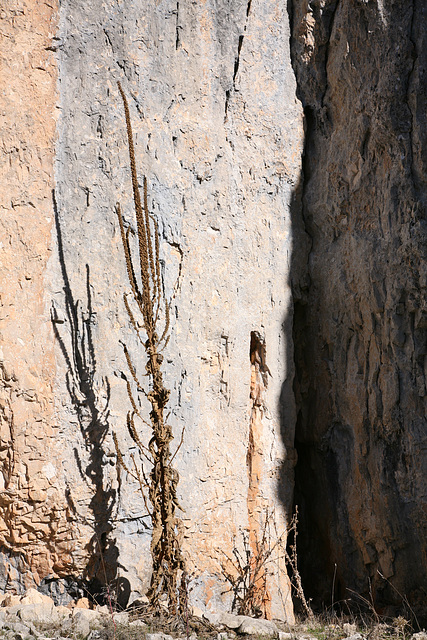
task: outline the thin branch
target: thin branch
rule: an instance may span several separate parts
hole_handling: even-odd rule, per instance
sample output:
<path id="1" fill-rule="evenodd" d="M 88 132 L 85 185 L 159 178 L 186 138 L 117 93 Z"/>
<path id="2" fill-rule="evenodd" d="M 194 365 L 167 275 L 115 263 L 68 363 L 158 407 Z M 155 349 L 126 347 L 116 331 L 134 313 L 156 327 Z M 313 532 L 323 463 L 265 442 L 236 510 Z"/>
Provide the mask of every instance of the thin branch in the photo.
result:
<path id="1" fill-rule="evenodd" d="M 171 465 L 174 459 L 181 447 L 183 443 L 185 428 L 185 424 L 184 426 L 181 433 L 181 438 L 176 450 L 175 451 L 169 462 L 169 465 Z"/>

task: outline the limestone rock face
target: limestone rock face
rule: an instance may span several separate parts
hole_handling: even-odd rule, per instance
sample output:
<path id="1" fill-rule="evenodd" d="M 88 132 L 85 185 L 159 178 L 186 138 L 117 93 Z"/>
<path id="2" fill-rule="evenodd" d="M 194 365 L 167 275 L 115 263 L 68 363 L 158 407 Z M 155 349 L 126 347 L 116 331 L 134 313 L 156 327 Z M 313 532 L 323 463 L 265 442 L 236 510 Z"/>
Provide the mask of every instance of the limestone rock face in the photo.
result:
<path id="1" fill-rule="evenodd" d="M 69 528 L 65 495 L 57 480 L 62 474 L 56 448 L 57 428 L 54 417 L 55 347 L 49 312 L 50 302 L 46 294 L 47 265 L 52 251 L 51 233 L 53 222 L 51 191 L 54 185 L 54 146 L 58 110 L 57 71 L 52 37 L 57 29 L 58 17 L 55 4 L 7 1 L 2 4 L 0 19 L 2 35 L 0 44 L 1 66 L 1 183 L 0 260 L 1 264 L 0 307 L 1 311 L 0 328 L 1 341 L 0 366 L 0 588 L 9 584 L 24 587 L 39 581 L 54 568 L 69 564 L 68 548 Z"/>
<path id="2" fill-rule="evenodd" d="M 1 12 L 1 126 L 0 309 L 0 590 L 21 592 L 34 586 L 60 604 L 83 596 L 82 583 L 95 593 L 114 580 L 120 605 L 145 594 L 150 580 L 150 517 L 136 482 L 117 467 L 113 431 L 128 468 L 136 451 L 126 428 L 129 370 L 121 344 L 126 343 L 140 377 L 145 373 L 145 357 L 122 302 L 129 285 L 115 210 L 120 201 L 135 256 L 137 247 L 124 113 L 116 82 L 120 81 L 130 104 L 140 184 L 147 175 L 149 208 L 158 223 L 162 287 L 171 306 L 170 339 L 162 360 L 178 469 L 179 532 L 188 573 L 191 607 L 206 614 L 230 610 L 245 559 L 274 549 L 259 574 L 258 606 L 265 616 L 293 617 L 283 552 L 297 457 L 295 502 L 299 505 L 299 559 L 307 595 L 323 599 L 348 597 L 348 590 L 374 595 L 377 605 L 396 604 L 398 588 L 416 610 L 426 591 L 426 232 L 426 10 L 422 1 L 360 0 L 279 1 L 65 0 L 43 4 L 34 0 L 4 0 Z M 149 444 L 150 428 L 140 421 L 140 439 Z M 141 395 L 142 415 L 150 409 Z"/>
<path id="3" fill-rule="evenodd" d="M 306 118 L 303 207 L 306 229 L 311 242 L 308 260 L 308 278 L 295 282 L 295 335 L 298 399 L 296 500 L 300 506 L 300 555 L 307 593 L 330 601 L 334 570 L 336 564 L 336 599 L 350 597 L 346 587 L 367 594 L 370 579 L 376 603 L 391 603 L 399 599 L 384 577 L 415 605 L 425 600 L 426 578 L 426 475 L 427 471 L 426 448 L 426 158 L 426 10 L 424 2 L 359 2 L 328 0 L 324 2 L 293 2 L 292 57 Z"/>
<path id="4" fill-rule="evenodd" d="M 112 432 L 116 432 L 125 460 L 131 464 L 132 444 L 126 429 L 128 369 L 120 341 L 125 342 L 142 376 L 145 359 L 124 308 L 123 295 L 129 288 L 115 210 L 119 200 L 132 238 L 135 230 L 124 114 L 116 82 L 120 80 L 130 104 L 140 181 L 147 175 L 150 209 L 158 221 L 163 286 L 171 307 L 171 339 L 164 353 L 164 376 L 171 393 L 169 420 L 177 443 L 184 438 L 175 460 L 180 476 L 181 532 L 194 605 L 213 610 L 231 606 L 232 593 L 224 594 L 227 573 L 237 580 L 240 572 L 232 562 L 234 547 L 244 553 L 244 539 L 254 555 L 263 543 L 275 548 L 263 579 L 262 606 L 266 615 L 293 616 L 283 558 L 286 516 L 292 505 L 295 412 L 293 399 L 292 312 L 289 273 L 292 245 L 291 210 L 295 210 L 303 143 L 303 123 L 289 51 L 290 30 L 286 4 L 277 0 L 184 2 L 168 1 L 64 0 L 58 3 L 8 2 L 1 17 L 14 44 L 13 51 L 3 39 L 2 86 L 8 87 L 2 105 L 9 119 L 5 130 L 1 228 L 4 259 L 1 330 L 2 339 L 1 454 L 4 482 L 0 495 L 3 584 L 23 590 L 34 582 L 48 593 L 74 587 L 73 578 L 84 578 L 96 586 L 119 575 L 123 598 L 146 591 L 150 575 L 150 520 L 136 483 L 117 471 Z M 148 443 L 151 433 L 141 421 L 141 436 Z"/>

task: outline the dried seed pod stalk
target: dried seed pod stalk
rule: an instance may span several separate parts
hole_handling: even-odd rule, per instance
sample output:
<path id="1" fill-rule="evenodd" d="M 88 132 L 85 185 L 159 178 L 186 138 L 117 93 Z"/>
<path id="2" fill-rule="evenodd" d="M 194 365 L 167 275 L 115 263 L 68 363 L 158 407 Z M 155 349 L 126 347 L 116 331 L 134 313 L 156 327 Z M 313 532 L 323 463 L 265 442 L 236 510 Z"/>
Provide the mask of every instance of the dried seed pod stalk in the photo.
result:
<path id="1" fill-rule="evenodd" d="M 117 213 L 131 292 L 128 296 L 124 293 L 124 303 L 131 323 L 146 354 L 146 371 L 149 390 L 144 390 L 125 344 L 123 348 L 130 375 L 134 382 L 138 393 L 142 393 L 151 404 L 150 421 L 152 436 L 147 445 L 142 442 L 135 424 L 136 415 L 147 424 L 142 417 L 129 380 L 127 386 L 131 408 L 127 415 L 127 426 L 130 436 L 138 449 L 141 459 L 145 459 L 150 467 L 149 474 L 145 473 L 143 464 L 131 456 L 132 464 L 125 465 L 115 434 L 114 439 L 116 446 L 118 463 L 138 484 L 152 522 L 152 534 L 151 549 L 153 570 L 148 597 L 153 608 L 158 609 L 160 596 L 166 594 L 170 613 L 176 613 L 179 608 L 178 579 L 184 568 L 178 533 L 178 520 L 175 514 L 177 506 L 176 490 L 179 477 L 172 465 L 173 458 L 170 447 L 173 436 L 171 427 L 166 423 L 165 410 L 171 392 L 164 386 L 161 364 L 163 359 L 161 352 L 167 345 L 169 338 L 169 305 L 163 292 L 159 255 L 159 239 L 157 223 L 149 212 L 147 198 L 147 181 L 144 176 L 143 202 L 140 194 L 137 177 L 133 136 L 127 99 L 119 82 L 118 87 L 124 104 L 137 232 L 139 262 L 132 256 L 129 238 L 129 230 L 125 230 L 120 205 L 117 203 Z M 132 307 L 136 309 L 143 322 L 144 332 L 139 329 Z M 162 318 L 162 328 L 159 332 L 160 318 Z"/>

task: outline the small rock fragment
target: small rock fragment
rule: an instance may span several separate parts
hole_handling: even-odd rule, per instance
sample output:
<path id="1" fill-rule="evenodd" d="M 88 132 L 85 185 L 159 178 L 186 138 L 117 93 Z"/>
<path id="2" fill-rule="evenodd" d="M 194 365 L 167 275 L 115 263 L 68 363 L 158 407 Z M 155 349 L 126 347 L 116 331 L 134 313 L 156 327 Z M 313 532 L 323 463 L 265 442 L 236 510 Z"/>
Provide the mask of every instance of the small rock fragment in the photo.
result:
<path id="1" fill-rule="evenodd" d="M 75 635 L 88 636 L 93 627 L 99 623 L 101 619 L 101 614 L 97 611 L 88 609 L 74 608 L 72 617 L 63 620 L 61 628 L 64 633 L 74 632 Z"/>
<path id="2" fill-rule="evenodd" d="M 134 627 L 141 628 L 139 629 L 143 630 L 148 628 L 146 623 L 142 620 L 135 620 L 131 622 L 130 622 L 129 626 Z"/>
<path id="3" fill-rule="evenodd" d="M 244 618 L 236 631 L 240 634 L 272 637 L 278 637 L 278 628 L 272 621 L 263 619 L 253 619 L 249 617 L 241 616 Z"/>
<path id="4" fill-rule="evenodd" d="M 125 625 L 129 623 L 129 614 L 126 612 L 122 611 L 120 612 L 116 612 L 112 615 L 114 615 L 114 620 L 116 623 Z"/>
<path id="5" fill-rule="evenodd" d="M 56 607 L 55 608 L 55 612 L 59 618 L 63 619 L 64 618 L 69 618 L 72 614 L 72 610 L 66 606 L 60 605 Z"/>
<path id="6" fill-rule="evenodd" d="M 21 606 L 18 613 L 20 619 L 25 622 L 37 622 L 45 624 L 56 623 L 60 620 L 59 615 L 53 605 L 42 603 L 37 604 L 26 604 Z"/>
<path id="7" fill-rule="evenodd" d="M 24 636 L 25 637 L 30 635 L 31 633 L 30 627 L 19 622 L 14 622 L 16 623 L 11 624 L 9 628 L 14 631 L 14 632 Z"/>
<path id="8" fill-rule="evenodd" d="M 2 600 L 1 605 L 3 607 L 11 607 L 20 604 L 21 600 L 21 596 L 9 594 Z"/>
<path id="9" fill-rule="evenodd" d="M 20 603 L 23 605 L 34 605 L 43 604 L 47 606 L 54 607 L 54 601 L 48 596 L 36 590 L 37 589 L 30 588 L 23 597 L 20 598 Z"/>
<path id="10" fill-rule="evenodd" d="M 227 613 L 222 613 L 224 614 L 220 614 L 220 620 L 219 618 L 220 623 L 227 627 L 231 629 L 238 629 L 245 620 L 246 619 L 251 620 L 253 619 L 245 616 L 235 615 Z"/>
<path id="11" fill-rule="evenodd" d="M 343 625 L 343 629 L 344 633 L 348 636 L 351 636 L 357 633 L 357 628 L 355 624 L 345 623 Z"/>
<path id="12" fill-rule="evenodd" d="M 131 608 L 133 609 L 137 609 L 140 607 L 144 607 L 149 604 L 149 600 L 147 596 L 144 595 L 134 600 L 130 603 Z"/>
<path id="13" fill-rule="evenodd" d="M 75 608 L 82 609 L 90 609 L 90 603 L 88 599 L 89 598 L 83 597 L 78 600 L 75 606 Z"/>
<path id="14" fill-rule="evenodd" d="M 97 605 L 96 607 L 96 611 L 97 611 L 100 613 L 108 615 L 110 613 L 110 609 L 106 606 L 108 605 Z"/>
<path id="15" fill-rule="evenodd" d="M 6 619 L 8 620 L 16 618 L 22 606 L 21 604 L 14 604 L 16 605 L 6 607 L 5 610 L 7 618 Z"/>

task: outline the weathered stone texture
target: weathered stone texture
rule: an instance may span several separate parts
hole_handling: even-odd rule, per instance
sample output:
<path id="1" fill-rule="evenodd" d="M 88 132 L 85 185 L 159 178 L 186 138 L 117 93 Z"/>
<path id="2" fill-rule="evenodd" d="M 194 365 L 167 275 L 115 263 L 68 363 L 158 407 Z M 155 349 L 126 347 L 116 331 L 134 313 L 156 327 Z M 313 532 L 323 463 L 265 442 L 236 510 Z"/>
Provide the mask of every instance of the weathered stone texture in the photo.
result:
<path id="1" fill-rule="evenodd" d="M 160 1 L 62 0 L 61 4 L 5 0 L 0 11 L 2 150 L 1 154 L 0 481 L 0 586 L 19 589 L 53 578 L 42 587 L 60 599 L 77 586 L 71 577 L 90 581 L 92 591 L 119 574 L 122 600 L 145 590 L 150 578 L 150 521 L 136 486 L 117 471 L 112 433 L 115 429 L 126 460 L 134 450 L 125 428 L 128 371 L 120 341 L 125 341 L 142 375 L 145 363 L 123 305 L 122 294 L 129 288 L 114 209 L 118 199 L 135 237 L 123 109 L 115 81 L 120 80 L 130 101 L 140 178 L 148 176 L 150 207 L 159 222 L 163 284 L 172 309 L 171 338 L 163 360 L 166 383 L 171 389 L 170 419 L 178 443 L 184 428 L 183 441 L 175 460 L 180 473 L 181 535 L 190 578 L 192 605 L 213 611 L 230 606 L 231 595 L 224 595 L 225 573 L 238 573 L 230 562 L 235 545 L 243 551 L 244 534 L 255 554 L 268 521 L 267 545 L 275 545 L 292 504 L 295 411 L 293 394 L 292 305 L 288 282 L 292 280 L 295 310 L 297 425 L 297 501 L 301 509 L 299 557 L 308 594 L 329 599 L 333 580 L 337 598 L 348 596 L 347 588 L 366 594 L 370 580 L 377 603 L 397 602 L 387 578 L 416 607 L 425 596 L 426 584 L 426 251 L 426 10 L 421 2 L 327 0 L 292 2 L 292 68 L 286 3 L 275 0 Z M 286 573 L 278 557 L 272 557 L 258 603 L 264 614 L 292 616 Z M 297 96 L 304 106 L 306 125 L 303 180 L 300 175 L 303 140 L 302 113 Z M 149 439 L 149 430 L 141 423 L 142 438 Z M 305 229 L 298 214 L 302 203 Z"/>
<path id="2" fill-rule="evenodd" d="M 377 604 L 400 600 L 377 570 L 414 604 L 425 602 L 427 520 L 426 463 L 426 169 L 426 10 L 423 2 L 356 2 L 331 0 L 323 2 L 293 2 L 292 56 L 307 123 L 304 169 L 303 203 L 306 228 L 312 242 L 308 269 L 310 282 L 296 282 L 295 338 L 297 359 L 299 414 L 296 437 L 299 456 L 296 499 L 302 509 L 300 558 L 309 594 L 329 600 L 336 563 L 336 598 L 349 596 L 346 587 L 367 594 L 370 579 Z"/>
<path id="3" fill-rule="evenodd" d="M 135 3 L 125 11 L 115 3 L 63 3 L 61 23 L 60 87 L 62 109 L 56 171 L 59 232 L 63 240 L 61 260 L 69 271 L 72 296 L 88 305 L 85 264 L 90 266 L 91 313 L 93 317 L 93 382 L 101 390 L 103 377 L 109 377 L 108 424 L 116 430 L 124 452 L 130 445 L 123 428 L 127 399 L 123 375 L 129 375 L 118 340 L 124 340 L 136 355 L 136 339 L 127 323 L 121 296 L 128 287 L 114 210 L 115 202 L 120 199 L 128 223 L 134 226 L 123 112 L 115 82 L 119 78 L 130 99 L 140 173 L 148 176 L 150 206 L 159 220 L 166 295 L 172 300 L 172 336 L 165 354 L 166 382 L 172 388 L 171 419 L 177 440 L 185 426 L 184 443 L 176 458 L 180 474 L 179 499 L 185 510 L 182 517 L 184 542 L 195 602 L 214 609 L 221 605 L 225 565 L 247 528 L 261 529 L 268 514 L 283 532 L 285 510 L 290 508 L 293 462 L 292 368 L 286 369 L 288 336 L 282 334 L 282 324 L 290 310 L 289 290 L 286 285 L 291 243 L 289 209 L 293 186 L 298 181 L 302 134 L 301 113 L 294 96 L 294 82 L 290 62 L 287 12 L 280 3 Z M 108 507 L 118 520 L 115 532 L 120 563 L 130 571 L 126 576 L 135 584 L 134 576 L 148 578 L 149 521 L 134 486 L 123 485 Z M 269 372 L 257 444 L 260 451 L 257 507 L 248 518 L 248 458 L 251 405 L 250 332 L 258 332 L 265 344 Z M 266 604 L 269 613 L 283 611 L 279 586 L 285 595 L 287 616 L 291 612 L 284 567 L 275 559 Z M 282 439 L 279 411 L 279 398 L 284 381 L 291 411 L 287 418 L 285 444 Z M 61 382 L 58 376 L 59 393 L 64 394 L 64 420 L 70 421 L 68 395 Z M 70 450 L 71 495 L 79 482 Z M 286 479 L 285 503 L 278 500 L 278 483 Z M 59 294 L 54 301 L 61 315 L 68 315 Z M 102 447 L 114 462 L 110 436 Z M 117 489 L 112 475 L 109 492 Z M 105 489 L 108 478 L 97 477 Z"/>
<path id="4" fill-rule="evenodd" d="M 140 593 L 148 586 L 150 529 L 143 500 L 125 474 L 118 478 L 111 432 L 115 429 L 126 459 L 133 450 L 124 424 L 129 405 L 124 377 L 129 375 L 120 340 L 125 341 L 142 375 L 145 365 L 121 298 L 129 288 L 114 208 L 120 200 L 128 224 L 135 229 L 123 109 L 115 82 L 120 80 L 129 100 L 134 128 L 139 175 L 148 176 L 150 208 L 159 221 L 162 268 L 166 295 L 171 301 L 171 339 L 165 354 L 165 379 L 172 392 L 170 420 L 178 441 L 185 426 L 183 444 L 175 459 L 180 472 L 179 499 L 183 507 L 182 533 L 194 604 L 214 610 L 231 604 L 231 594 L 224 596 L 225 572 L 238 574 L 229 562 L 235 544 L 242 549 L 245 532 L 254 551 L 268 522 L 267 544 L 272 545 L 283 532 L 292 501 L 294 408 L 292 391 L 291 302 L 288 283 L 292 241 L 290 212 L 299 178 L 303 136 L 302 120 L 290 59 L 288 17 L 285 4 L 276 0 L 243 2 L 63 1 L 59 7 L 22 2 L 22 13 L 8 4 L 7 17 L 11 38 L 22 37 L 27 62 L 14 50 L 16 69 L 8 71 L 17 106 L 11 117 L 9 149 L 22 149 L 14 167 L 5 166 L 12 189 L 3 189 L 5 205 L 14 210 L 2 220 L 10 274 L 2 303 L 10 318 L 1 322 L 4 351 L 4 456 L 9 495 L 13 483 L 26 509 L 56 508 L 59 523 L 67 506 L 69 523 L 53 537 L 51 520 L 36 521 L 31 514 L 22 526 L 22 557 L 34 569 L 33 551 L 42 555 L 45 569 L 35 573 L 36 582 L 50 572 L 55 579 L 69 575 L 105 582 L 100 554 L 102 548 L 109 580 L 117 571 Z M 262 604 L 266 614 L 293 617 L 287 579 L 279 544 L 267 569 L 267 587 Z M 56 99 L 59 113 L 53 182 L 53 146 Z M 16 518 L 3 512 L 3 524 L 16 532 Z M 52 49 L 58 68 L 59 100 L 55 93 L 56 74 Z M 18 541 L 5 538 L 6 555 Z M 143 438 L 149 439 L 147 428 L 141 423 Z M 54 250 L 46 270 L 49 246 Z"/>
<path id="5" fill-rule="evenodd" d="M 0 379 L 0 530 L 1 560 L 0 583 L 3 587 L 7 584 L 20 588 L 38 581 L 55 568 L 60 571 L 70 560 L 67 549 L 70 532 L 66 517 L 67 506 L 64 494 L 57 482 L 62 472 L 58 458 L 54 412 L 53 384 L 55 373 L 54 343 L 45 288 L 46 268 L 51 249 L 53 166 L 57 95 L 57 73 L 52 40 L 57 28 L 57 4 L 5 0 L 1 6 L 0 71 L 1 87 L 0 100 L 2 120 L 1 129 L 0 254 L 1 258 Z"/>

